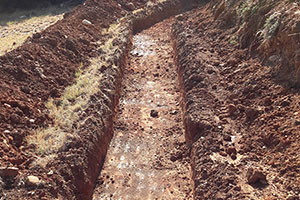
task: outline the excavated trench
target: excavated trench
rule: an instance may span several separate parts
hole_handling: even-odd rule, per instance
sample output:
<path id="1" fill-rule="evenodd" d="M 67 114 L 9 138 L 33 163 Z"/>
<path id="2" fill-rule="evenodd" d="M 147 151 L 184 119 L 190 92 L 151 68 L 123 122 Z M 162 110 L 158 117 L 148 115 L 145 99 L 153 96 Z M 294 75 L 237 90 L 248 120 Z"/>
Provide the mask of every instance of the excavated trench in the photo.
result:
<path id="1" fill-rule="evenodd" d="M 192 185 L 189 158 L 186 147 L 185 142 L 181 110 L 176 67 L 173 62 L 173 53 L 170 35 L 173 18 L 163 21 L 140 33 L 136 34 L 133 38 L 133 46 L 130 52 L 128 65 L 124 72 L 123 83 L 118 111 L 114 125 L 114 136 L 111 142 L 101 174 L 98 179 L 93 198 L 94 199 L 191 199 L 192 191 Z"/>

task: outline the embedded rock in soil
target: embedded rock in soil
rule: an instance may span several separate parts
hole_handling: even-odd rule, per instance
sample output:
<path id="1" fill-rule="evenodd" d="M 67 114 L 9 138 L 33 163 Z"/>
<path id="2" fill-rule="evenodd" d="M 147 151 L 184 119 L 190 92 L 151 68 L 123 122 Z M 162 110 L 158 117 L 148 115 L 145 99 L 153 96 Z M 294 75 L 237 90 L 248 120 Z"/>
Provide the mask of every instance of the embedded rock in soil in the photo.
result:
<path id="1" fill-rule="evenodd" d="M 0 176 L 6 177 L 17 176 L 19 173 L 19 169 L 15 167 L 0 167 Z"/>
<path id="2" fill-rule="evenodd" d="M 254 184 L 259 182 L 265 184 L 267 183 L 266 175 L 260 170 L 258 169 L 249 168 L 247 172 L 247 182 L 250 184 Z"/>
<path id="3" fill-rule="evenodd" d="M 37 186 L 41 184 L 42 182 L 38 177 L 30 175 L 31 176 L 27 176 L 26 180 L 26 184 L 29 186 Z"/>
<path id="4" fill-rule="evenodd" d="M 156 118 L 159 116 L 158 113 L 159 112 L 155 110 L 151 110 L 150 115 L 151 117 Z"/>

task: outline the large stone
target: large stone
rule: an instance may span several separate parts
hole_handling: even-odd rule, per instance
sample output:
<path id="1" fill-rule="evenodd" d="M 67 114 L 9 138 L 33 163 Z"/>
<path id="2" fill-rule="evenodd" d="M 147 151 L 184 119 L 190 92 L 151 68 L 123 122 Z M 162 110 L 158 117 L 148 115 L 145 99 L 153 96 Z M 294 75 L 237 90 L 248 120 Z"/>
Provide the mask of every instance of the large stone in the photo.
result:
<path id="1" fill-rule="evenodd" d="M 41 181 L 38 177 L 30 175 L 31 176 L 27 176 L 26 183 L 30 186 L 36 186 L 40 184 L 41 182 Z"/>

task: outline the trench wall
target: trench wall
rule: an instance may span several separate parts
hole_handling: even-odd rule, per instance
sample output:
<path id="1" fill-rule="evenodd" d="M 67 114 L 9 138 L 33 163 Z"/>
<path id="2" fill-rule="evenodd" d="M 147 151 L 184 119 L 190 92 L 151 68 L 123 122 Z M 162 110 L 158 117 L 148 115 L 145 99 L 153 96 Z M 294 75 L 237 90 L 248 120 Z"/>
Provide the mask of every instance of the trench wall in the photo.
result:
<path id="1" fill-rule="evenodd" d="M 185 5 L 190 2 L 178 1 L 171 1 L 167 0 L 156 4 L 150 5 L 143 9 L 139 9 L 120 19 L 113 25 L 123 27 L 109 40 L 113 40 L 113 47 L 114 51 L 110 54 L 105 52 L 99 58 L 99 63 L 104 56 L 107 64 L 109 63 L 108 67 L 103 70 L 100 66 L 99 70 L 105 77 L 100 84 L 99 92 L 92 96 L 88 104 L 87 113 L 89 113 L 89 119 L 83 118 L 84 122 L 80 130 L 82 130 L 81 135 L 78 140 L 73 141 L 67 153 L 63 151 L 58 160 L 52 164 L 60 167 L 58 172 L 69 182 L 63 187 L 58 196 L 64 196 L 70 199 L 74 198 L 82 200 L 91 199 L 95 183 L 103 165 L 109 144 L 113 134 L 113 128 L 114 112 L 118 102 L 120 92 L 120 88 L 122 80 L 122 72 L 126 66 L 128 53 L 131 46 L 131 42 L 132 34 L 140 31 L 166 18 L 186 10 L 189 6 Z"/>

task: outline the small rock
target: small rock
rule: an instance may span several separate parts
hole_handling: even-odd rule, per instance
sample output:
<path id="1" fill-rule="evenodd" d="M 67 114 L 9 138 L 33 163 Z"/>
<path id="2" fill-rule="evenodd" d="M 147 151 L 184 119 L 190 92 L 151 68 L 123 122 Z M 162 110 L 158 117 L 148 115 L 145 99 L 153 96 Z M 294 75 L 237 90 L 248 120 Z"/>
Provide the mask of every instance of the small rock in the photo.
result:
<path id="1" fill-rule="evenodd" d="M 230 156 L 232 160 L 236 160 L 237 158 L 236 154 L 231 154 Z"/>
<path id="2" fill-rule="evenodd" d="M 11 108 L 12 106 L 10 104 L 4 103 L 4 106 Z"/>
<path id="3" fill-rule="evenodd" d="M 135 10 L 135 7 L 133 3 L 131 2 L 130 2 L 126 4 L 126 7 L 132 11 Z"/>
<path id="4" fill-rule="evenodd" d="M 4 133 L 10 133 L 10 131 L 9 130 L 5 130 Z"/>
<path id="5" fill-rule="evenodd" d="M 216 72 L 212 69 L 210 69 L 206 72 L 210 74 L 212 74 Z"/>
<path id="6" fill-rule="evenodd" d="M 159 73 L 156 73 L 152 76 L 156 77 L 159 77 Z"/>
<path id="7" fill-rule="evenodd" d="M 29 122 L 34 123 L 36 121 L 34 119 L 30 119 Z"/>
<path id="8" fill-rule="evenodd" d="M 75 44 L 74 40 L 71 39 L 67 39 L 66 42 L 66 48 L 72 51 L 74 51 L 78 48 L 76 48 L 76 42 Z"/>
<path id="9" fill-rule="evenodd" d="M 170 112 L 171 115 L 175 115 L 179 113 L 178 112 L 177 110 L 174 110 Z"/>
<path id="10" fill-rule="evenodd" d="M 271 104 L 273 103 L 271 97 L 266 97 L 264 100 L 264 105 L 267 106 L 273 105 Z"/>
<path id="11" fill-rule="evenodd" d="M 0 176 L 8 177 L 17 176 L 19 173 L 19 169 L 15 167 L 0 167 Z"/>
<path id="12" fill-rule="evenodd" d="M 229 135 L 224 135 L 223 139 L 224 137 L 224 141 L 231 142 L 231 136 Z"/>
<path id="13" fill-rule="evenodd" d="M 158 111 L 154 110 L 151 110 L 150 115 L 151 117 L 156 118 L 158 117 Z"/>
<path id="14" fill-rule="evenodd" d="M 249 184 L 252 184 L 260 182 L 261 183 L 267 183 L 266 176 L 264 173 L 257 169 L 249 168 L 247 172 L 247 180 Z"/>
<path id="15" fill-rule="evenodd" d="M 37 33 L 33 34 L 32 38 L 34 39 L 38 39 L 41 38 L 41 34 L 40 33 Z"/>
<path id="16" fill-rule="evenodd" d="M 236 186 L 232 189 L 236 191 L 241 191 L 241 187 L 240 186 Z"/>
<path id="17" fill-rule="evenodd" d="M 50 176 L 54 174 L 53 170 L 51 170 L 46 174 Z"/>
<path id="18" fill-rule="evenodd" d="M 170 158 L 171 161 L 174 162 L 177 160 L 176 156 L 174 155 L 173 154 Z"/>
<path id="19" fill-rule="evenodd" d="M 236 106 L 233 104 L 229 104 L 228 107 L 228 112 L 231 117 L 237 110 Z"/>
<path id="20" fill-rule="evenodd" d="M 224 157 L 228 156 L 226 155 L 228 154 L 224 151 L 219 152 L 220 155 Z"/>
<path id="21" fill-rule="evenodd" d="M 32 175 L 28 176 L 27 177 L 26 183 L 30 186 L 36 186 L 40 184 L 41 182 L 41 181 L 38 177 L 34 176 L 30 176 Z"/>
<path id="22" fill-rule="evenodd" d="M 88 20 L 84 19 L 83 21 L 82 19 L 82 23 L 85 25 L 93 25 L 91 24 L 93 23 Z"/>
<path id="23" fill-rule="evenodd" d="M 180 16 L 179 14 L 176 18 L 176 20 L 180 21 L 184 20 L 184 18 L 182 14 Z"/>
<path id="24" fill-rule="evenodd" d="M 29 94 L 30 92 L 30 88 L 25 86 L 23 86 L 22 88 L 21 86 L 21 91 L 23 91 L 25 93 Z"/>

